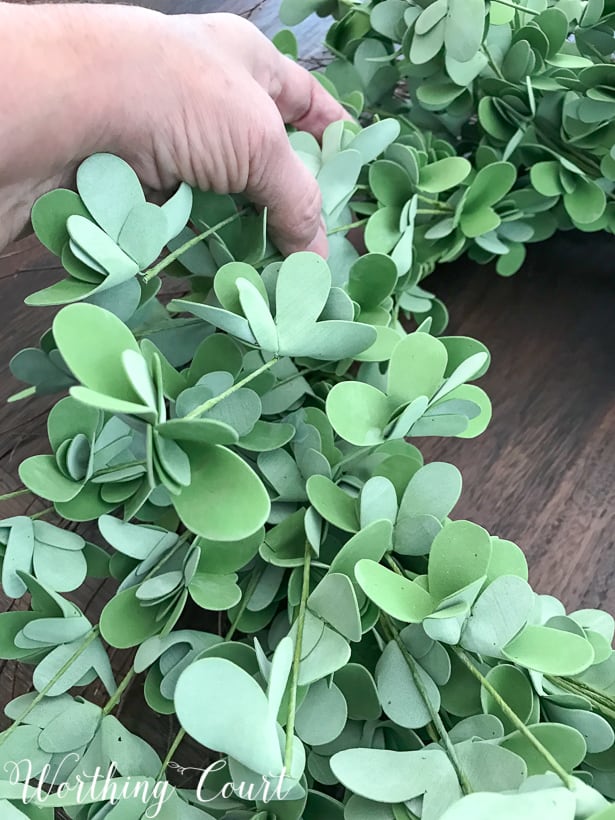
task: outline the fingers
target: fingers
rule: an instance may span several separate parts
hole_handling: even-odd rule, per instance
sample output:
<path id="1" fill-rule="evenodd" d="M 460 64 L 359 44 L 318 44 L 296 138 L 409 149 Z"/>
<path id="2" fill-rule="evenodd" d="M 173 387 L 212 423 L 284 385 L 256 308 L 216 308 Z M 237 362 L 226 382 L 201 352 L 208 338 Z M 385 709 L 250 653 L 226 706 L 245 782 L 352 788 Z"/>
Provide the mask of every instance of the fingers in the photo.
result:
<path id="1" fill-rule="evenodd" d="M 284 121 L 301 130 L 308 131 L 320 140 L 325 129 L 331 123 L 342 119 L 353 120 L 350 115 L 320 84 L 310 73 L 287 57 L 278 53 L 274 68 L 273 80 L 269 92 L 277 106 Z"/>
<path id="2" fill-rule="evenodd" d="M 224 23 L 244 39 L 245 50 L 241 57 L 244 64 L 250 73 L 275 102 L 284 122 L 311 133 L 319 140 L 328 124 L 343 119 L 352 120 L 352 118 L 340 103 L 335 100 L 308 71 L 283 54 L 252 24 L 229 15 L 224 15 Z"/>
<path id="3" fill-rule="evenodd" d="M 250 148 L 250 166 L 246 195 L 254 201 L 268 208 L 268 222 L 277 245 L 284 254 L 302 250 L 311 250 L 327 258 L 328 246 L 324 224 L 321 219 L 321 194 L 315 179 L 291 148 L 279 111 L 269 97 L 261 90 L 254 101 L 255 109 L 259 111 L 258 119 L 254 128 Z"/>

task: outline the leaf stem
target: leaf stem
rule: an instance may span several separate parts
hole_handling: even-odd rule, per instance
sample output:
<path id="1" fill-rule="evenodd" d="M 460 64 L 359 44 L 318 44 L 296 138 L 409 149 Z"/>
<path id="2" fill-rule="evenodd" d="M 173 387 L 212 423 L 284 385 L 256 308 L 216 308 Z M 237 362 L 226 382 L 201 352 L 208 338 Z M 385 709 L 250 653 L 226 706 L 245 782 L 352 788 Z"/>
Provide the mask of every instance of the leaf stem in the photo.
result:
<path id="1" fill-rule="evenodd" d="M 399 566 L 390 553 L 385 553 L 385 559 L 388 564 L 393 571 L 397 574 L 403 577 L 404 574 Z"/>
<path id="2" fill-rule="evenodd" d="M 29 516 L 32 520 L 36 520 L 42 517 L 55 510 L 55 507 L 52 505 L 40 511 Z"/>
<path id="3" fill-rule="evenodd" d="M 501 71 L 499 67 L 495 61 L 486 43 L 483 43 L 482 49 L 484 53 L 487 58 L 489 65 L 493 71 L 500 80 L 505 80 L 504 76 Z"/>
<path id="4" fill-rule="evenodd" d="M 141 583 L 142 583 L 154 576 L 176 553 L 183 544 L 192 537 L 195 537 L 193 533 L 188 530 L 181 535 L 178 540 L 169 551 L 169 553 L 162 556 L 155 566 L 148 572 Z"/>
<path id="5" fill-rule="evenodd" d="M 0 501 L 8 500 L 26 494 L 33 492 L 27 488 L 22 489 L 18 490 L 1 495 L 0 496 Z"/>
<path id="6" fill-rule="evenodd" d="M 135 460 L 102 468 L 94 473 L 91 478 L 95 478 L 129 468 L 141 466 L 146 466 L 147 462 L 144 460 Z"/>
<path id="7" fill-rule="evenodd" d="M 76 650 L 40 692 L 36 696 L 29 706 L 25 710 L 0 737 L 0 746 L 9 738 L 16 729 L 45 697 L 47 694 L 70 668 L 75 661 L 81 656 L 90 645 L 99 635 L 99 627 L 95 626 Z"/>
<path id="8" fill-rule="evenodd" d="M 178 732 L 162 763 L 158 774 L 156 780 L 160 781 L 165 774 L 166 770 L 171 762 L 175 753 L 186 735 L 186 729 L 181 728 Z"/>
<path id="9" fill-rule="evenodd" d="M 567 788 L 572 790 L 574 786 L 572 778 L 550 752 L 532 733 L 525 724 L 501 696 L 495 688 L 473 663 L 464 650 L 456 646 L 451 646 L 452 650 L 468 670 L 481 684 L 502 710 L 506 716 L 526 739 L 544 759 L 552 769 L 559 777 Z"/>
<path id="10" fill-rule="evenodd" d="M 233 637 L 238 627 L 239 622 L 246 610 L 252 596 L 264 571 L 265 567 L 262 566 L 253 572 L 242 599 L 237 615 L 232 623 L 230 628 L 224 638 L 225 641 L 230 641 Z"/>
<path id="11" fill-rule="evenodd" d="M 306 539 L 304 551 L 303 579 L 297 624 L 297 631 L 291 670 L 291 684 L 289 700 L 288 717 L 286 728 L 285 761 L 284 763 L 286 772 L 290 775 L 292 762 L 295 723 L 297 703 L 297 694 L 302 646 L 305 620 L 310 583 L 311 547 L 310 543 Z"/>
<path id="12" fill-rule="evenodd" d="M 506 6 L 514 9 L 522 13 L 526 13 L 535 16 L 541 13 L 533 9 L 528 8 L 512 1 L 513 0 L 496 0 L 501 5 Z"/>
<path id="13" fill-rule="evenodd" d="M 473 790 L 469 780 L 461 765 L 453 744 L 437 709 L 435 709 L 430 699 L 422 679 L 419 674 L 417 663 L 408 650 L 400 635 L 389 616 L 382 612 L 379 616 L 385 631 L 398 646 L 409 670 L 415 685 L 419 692 L 431 717 L 432 722 L 445 747 L 449 758 L 457 775 L 463 794 L 471 794 Z"/>
<path id="14" fill-rule="evenodd" d="M 334 465 L 333 465 L 336 471 L 336 476 L 340 476 L 339 468 L 344 468 L 355 460 L 361 457 L 366 457 L 372 454 L 372 452 L 382 443 L 380 442 L 377 444 L 366 447 L 362 446 L 357 446 L 355 452 L 348 454 L 341 459 Z"/>
<path id="15" fill-rule="evenodd" d="M 453 212 L 454 210 L 451 206 L 436 199 L 422 195 L 423 194 L 417 194 L 417 198 L 442 210 L 448 212 Z"/>
<path id="16" fill-rule="evenodd" d="M 209 410 L 263 373 L 272 368 L 278 361 L 278 356 L 270 360 L 235 384 L 222 393 L 206 401 L 189 412 L 184 418 L 191 419 L 198 417 Z"/>
<path id="17" fill-rule="evenodd" d="M 615 701 L 607 696 L 580 681 L 559 677 L 547 677 L 548 680 L 555 685 L 571 693 L 589 700 L 594 708 L 605 716 L 611 719 L 615 718 Z"/>
<path id="18" fill-rule="evenodd" d="M 445 747 L 449 758 L 455 770 L 462 790 L 465 795 L 470 794 L 473 790 L 467 776 L 462 767 L 453 744 L 443 723 L 439 713 L 433 706 L 423 682 L 418 672 L 418 664 L 407 648 L 389 616 L 381 612 L 381 622 L 385 631 L 397 644 L 411 673 L 414 682 L 430 714 L 434 726 Z"/>
<path id="19" fill-rule="evenodd" d="M 338 227 L 328 231 L 327 236 L 330 236 L 341 232 L 348 231 L 354 228 L 360 227 L 368 222 L 368 217 L 354 222 Z"/>
<path id="20" fill-rule="evenodd" d="M 243 209 L 213 226 L 208 228 L 203 232 L 197 235 L 170 253 L 156 265 L 143 273 L 143 281 L 148 282 L 176 260 L 184 253 L 189 250 L 200 242 L 238 219 L 247 212 L 247 209 Z"/>
<path id="21" fill-rule="evenodd" d="M 103 710 L 103 716 L 110 714 L 120 701 L 124 693 L 128 688 L 136 676 L 136 673 L 133 666 L 131 668 L 122 680 L 113 696 L 109 700 Z"/>
<path id="22" fill-rule="evenodd" d="M 384 557 L 386 561 L 394 572 L 399 575 L 407 579 L 409 578 L 413 581 L 418 575 L 418 574 L 404 568 L 397 562 L 391 553 L 386 553 Z"/>

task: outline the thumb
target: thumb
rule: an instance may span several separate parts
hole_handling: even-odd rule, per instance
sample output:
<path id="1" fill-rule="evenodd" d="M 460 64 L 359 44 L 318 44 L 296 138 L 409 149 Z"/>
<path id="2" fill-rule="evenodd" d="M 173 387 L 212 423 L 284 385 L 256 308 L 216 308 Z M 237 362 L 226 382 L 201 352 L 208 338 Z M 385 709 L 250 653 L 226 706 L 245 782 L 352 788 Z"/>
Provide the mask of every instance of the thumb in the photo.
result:
<path id="1" fill-rule="evenodd" d="M 272 235 L 281 251 L 285 254 L 303 250 L 311 250 L 326 258 L 328 254 L 328 245 L 324 223 L 321 218 L 321 195 L 316 180 L 292 149 L 280 114 L 275 104 L 268 95 L 259 88 L 255 109 L 259 111 L 259 117 L 251 138 L 249 171 L 246 194 L 251 200 L 268 208 L 268 220 Z"/>

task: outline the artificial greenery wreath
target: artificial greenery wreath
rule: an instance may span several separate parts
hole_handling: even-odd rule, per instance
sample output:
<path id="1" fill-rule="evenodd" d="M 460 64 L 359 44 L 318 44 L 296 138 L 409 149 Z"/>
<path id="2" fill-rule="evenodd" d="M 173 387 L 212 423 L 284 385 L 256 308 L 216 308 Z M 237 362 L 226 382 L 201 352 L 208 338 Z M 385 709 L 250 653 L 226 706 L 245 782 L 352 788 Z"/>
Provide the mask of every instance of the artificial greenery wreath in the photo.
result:
<path id="1" fill-rule="evenodd" d="M 613 617 L 596 609 L 567 613 L 557 598 L 532 592 L 525 557 L 516 545 L 452 514 L 461 492 L 461 475 L 450 463 L 425 463 L 413 440 L 432 435 L 474 437 L 487 427 L 492 413 L 488 397 L 474 382 L 489 366 L 489 352 L 475 339 L 445 335 L 446 308 L 421 282 L 439 264 L 467 254 L 509 276 L 523 264 L 526 243 L 543 240 L 559 229 L 613 230 L 614 0 L 381 0 L 284 0 L 282 19 L 292 26 L 312 11 L 335 14 L 326 42 L 334 57 L 319 78 L 361 122 L 329 125 L 320 146 L 308 133 L 291 133 L 292 146 L 318 180 L 332 250 L 328 262 L 308 252 L 282 259 L 267 237 L 266 217 L 240 198 L 181 188 L 161 207 L 147 202 L 135 173 L 118 157 L 97 154 L 80 165 L 76 192 L 55 190 L 38 200 L 31 217 L 40 241 L 61 258 L 67 278 L 27 298 L 29 305 L 63 305 L 40 344 L 15 355 L 11 372 L 28 385 L 14 400 L 68 390 L 48 414 L 49 454 L 28 457 L 18 470 L 26 489 L 54 504 L 42 514 L 0 520 L 3 590 L 13 599 L 30 594 L 30 609 L 0 614 L 0 656 L 33 665 L 33 691 L 5 706 L 12 724 L 0 737 L 0 806 L 3 818 L 45 820 L 60 806 L 73 820 L 133 820 L 157 816 L 171 820 L 492 820 L 609 820 L 615 810 L 615 666 Z M 178 718 L 182 728 L 164 759 L 112 714 L 135 676 L 144 675 L 148 708 Z M 165 772 L 186 732 L 211 752 L 209 769 L 194 790 L 169 789 Z M 79 588 L 88 576 L 116 579 L 117 591 L 93 624 L 62 594 Z M 222 629 L 175 628 L 189 598 L 206 613 L 223 613 Z M 98 521 L 99 545 L 43 519 L 49 511 L 71 522 Z M 116 683 L 104 644 L 137 652 L 127 677 Z M 109 692 L 103 707 L 74 694 L 97 678 Z M 185 296 L 171 300 L 161 294 L 161 272 L 179 279 Z M 359 253 L 346 233 L 363 224 L 366 253 Z M 285 30 L 276 45 L 296 57 L 297 43 Z M 110 781 L 90 782 L 93 771 L 116 773 Z M 59 790 L 36 790 L 35 779 Z"/>

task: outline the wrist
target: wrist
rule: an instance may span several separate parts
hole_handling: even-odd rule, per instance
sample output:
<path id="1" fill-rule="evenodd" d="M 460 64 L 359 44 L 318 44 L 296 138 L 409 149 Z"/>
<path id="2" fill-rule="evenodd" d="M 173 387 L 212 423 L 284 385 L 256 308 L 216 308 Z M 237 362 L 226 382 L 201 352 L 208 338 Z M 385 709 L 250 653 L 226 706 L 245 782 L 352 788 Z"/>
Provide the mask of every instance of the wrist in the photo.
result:
<path id="1" fill-rule="evenodd" d="M 90 154 L 119 147 L 133 106 L 138 104 L 139 81 L 146 82 L 148 77 L 133 78 L 145 50 L 153 51 L 147 31 L 158 31 L 161 14 L 141 8 L 87 4 L 70 4 L 23 6 L 0 2 L 0 28 L 8 34 L 0 61 L 3 77 L 13 79 L 0 87 L 0 107 L 11 115 L 0 118 L 0 142 L 4 154 L 0 161 L 0 189 L 27 182 L 34 189 L 68 179 L 80 161 Z"/>
<path id="2" fill-rule="evenodd" d="M 52 13 L 57 12 L 56 22 L 60 29 L 61 59 L 67 64 L 70 77 L 62 107 L 64 115 L 77 122 L 77 128 L 71 146 L 75 158 L 80 160 L 97 151 L 119 151 L 134 120 L 142 119 L 141 109 L 153 81 L 151 75 L 158 36 L 164 16 L 158 12 L 138 7 L 87 3 L 47 6 Z"/>

